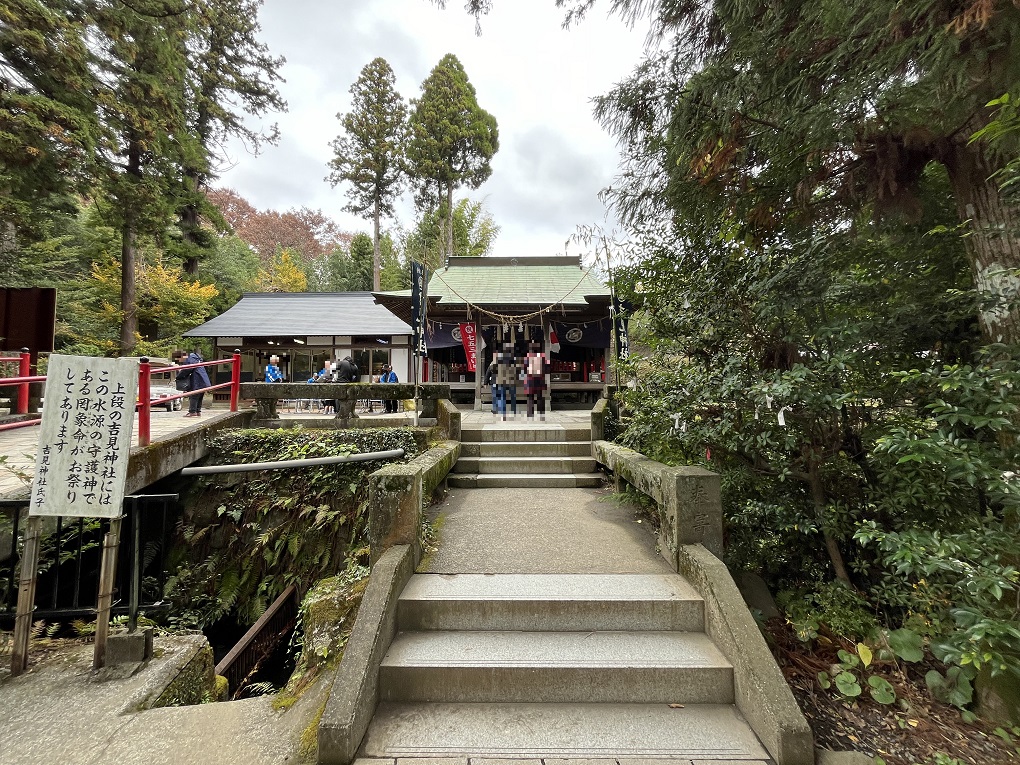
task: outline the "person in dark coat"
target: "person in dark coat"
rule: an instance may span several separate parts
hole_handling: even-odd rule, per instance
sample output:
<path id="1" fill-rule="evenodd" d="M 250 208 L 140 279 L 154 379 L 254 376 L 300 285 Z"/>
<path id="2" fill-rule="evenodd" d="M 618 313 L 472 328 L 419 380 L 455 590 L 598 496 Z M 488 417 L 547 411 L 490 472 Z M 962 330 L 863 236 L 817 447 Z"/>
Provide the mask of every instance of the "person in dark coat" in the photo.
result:
<path id="1" fill-rule="evenodd" d="M 198 368 L 183 370 L 178 373 L 178 380 L 187 377 L 191 380 L 185 389 L 187 391 L 200 391 L 211 386 L 211 382 L 205 367 L 196 367 Z M 183 350 L 176 350 L 173 355 L 173 359 L 179 364 L 183 365 L 198 364 L 204 361 L 199 349 L 195 348 L 191 353 L 186 355 Z M 201 416 L 201 409 L 204 396 L 204 391 L 189 396 L 189 410 L 184 417 L 196 417 Z"/>
<path id="2" fill-rule="evenodd" d="M 484 380 L 484 384 L 491 387 L 491 412 L 494 416 L 499 413 L 499 388 L 496 381 L 497 377 L 497 352 L 489 364 L 486 370 Z"/>
<path id="3" fill-rule="evenodd" d="M 349 355 L 338 363 L 336 372 L 337 382 L 344 383 L 349 383 L 358 382 L 360 378 L 360 373 L 357 366 Z"/>

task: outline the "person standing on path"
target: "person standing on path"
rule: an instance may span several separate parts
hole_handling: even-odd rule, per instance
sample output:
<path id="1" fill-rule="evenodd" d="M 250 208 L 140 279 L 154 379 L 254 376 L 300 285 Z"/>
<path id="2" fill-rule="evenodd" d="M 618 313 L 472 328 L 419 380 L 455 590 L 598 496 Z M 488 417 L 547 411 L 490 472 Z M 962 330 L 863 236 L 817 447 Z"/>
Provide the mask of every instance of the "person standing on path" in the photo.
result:
<path id="1" fill-rule="evenodd" d="M 398 377 L 390 365 L 385 365 L 380 380 L 381 383 L 395 383 L 399 382 Z M 392 400 L 388 399 L 384 401 L 384 413 L 395 413 L 398 411 L 397 406 L 397 400 Z"/>
<path id="2" fill-rule="evenodd" d="M 540 419 L 544 421 L 545 417 L 545 404 L 546 376 L 548 369 L 548 364 L 545 354 L 540 350 L 540 346 L 536 343 L 531 343 L 525 361 L 525 391 L 527 398 L 527 417 L 533 420 L 536 401 Z"/>
<path id="3" fill-rule="evenodd" d="M 349 354 L 336 365 L 336 382 L 343 383 L 354 383 L 360 381 L 360 372 L 357 366 L 353 361 Z M 345 420 L 353 415 L 354 406 L 356 402 L 353 400 L 334 401 L 334 406 L 335 416 L 339 419 Z"/>
<path id="4" fill-rule="evenodd" d="M 497 360 L 498 352 L 493 357 L 486 369 L 484 380 L 484 384 L 491 387 L 491 412 L 494 416 L 499 413 L 498 404 L 498 387 L 496 382 L 497 366 Z"/>
<path id="5" fill-rule="evenodd" d="M 323 369 L 313 377 L 314 382 L 319 383 L 330 383 L 336 381 L 336 373 L 331 362 L 328 358 L 324 363 Z M 336 400 L 319 400 L 324 414 L 328 411 L 335 413 L 336 409 Z"/>
<path id="6" fill-rule="evenodd" d="M 514 354 L 513 344 L 507 343 L 497 359 L 496 383 L 499 389 L 499 403 L 498 410 L 505 422 L 507 416 L 508 396 L 510 401 L 512 416 L 516 416 L 516 387 L 518 368 Z"/>
<path id="7" fill-rule="evenodd" d="M 192 369 L 183 370 L 178 373 L 178 380 L 189 379 L 185 391 L 198 391 L 210 387 L 211 383 L 205 367 L 199 367 Z M 197 347 L 187 356 L 183 350 L 174 351 L 173 358 L 179 364 L 186 365 L 203 363 L 204 359 Z M 201 409 L 204 396 L 204 391 L 189 396 L 189 410 L 185 417 L 196 417 L 201 416 Z"/>

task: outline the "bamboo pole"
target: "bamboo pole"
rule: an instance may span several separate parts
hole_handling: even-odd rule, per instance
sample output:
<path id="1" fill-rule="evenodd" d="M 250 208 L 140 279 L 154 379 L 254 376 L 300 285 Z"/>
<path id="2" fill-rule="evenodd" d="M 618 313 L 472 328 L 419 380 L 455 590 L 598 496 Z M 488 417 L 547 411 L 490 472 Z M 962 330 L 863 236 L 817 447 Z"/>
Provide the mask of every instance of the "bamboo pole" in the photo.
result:
<path id="1" fill-rule="evenodd" d="M 21 560 L 18 600 L 17 605 L 11 671 L 12 676 L 18 676 L 28 669 L 28 653 L 34 605 L 41 534 L 41 516 L 29 516 L 26 526 L 24 553 Z"/>
<path id="2" fill-rule="evenodd" d="M 123 515 L 110 520 L 110 529 L 104 538 L 99 584 L 99 592 L 93 663 L 93 669 L 99 669 L 105 666 L 106 658 L 106 651 L 116 572 L 117 557 Z"/>

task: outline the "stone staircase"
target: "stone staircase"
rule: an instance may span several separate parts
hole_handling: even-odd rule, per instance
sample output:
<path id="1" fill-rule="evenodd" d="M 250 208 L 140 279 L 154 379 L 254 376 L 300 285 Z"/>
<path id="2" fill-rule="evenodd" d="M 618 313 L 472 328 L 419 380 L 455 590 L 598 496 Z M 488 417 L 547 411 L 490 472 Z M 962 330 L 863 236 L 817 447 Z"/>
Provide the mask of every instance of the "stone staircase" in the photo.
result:
<path id="1" fill-rule="evenodd" d="M 448 478 L 448 486 L 455 488 L 512 488 L 516 487 L 553 488 L 595 487 L 601 484 L 602 478 L 591 455 L 591 426 L 549 424 L 529 421 L 500 421 L 490 425 L 464 426 L 461 436 L 461 456 Z"/>
<path id="2" fill-rule="evenodd" d="M 733 668 L 704 632 L 704 602 L 681 576 L 665 574 L 415 574 L 400 596 L 397 609 L 397 634 L 383 660 L 379 677 L 380 702 L 362 745 L 361 758 L 536 758 L 675 759 L 682 762 L 763 762 L 769 756 L 734 706 Z"/>

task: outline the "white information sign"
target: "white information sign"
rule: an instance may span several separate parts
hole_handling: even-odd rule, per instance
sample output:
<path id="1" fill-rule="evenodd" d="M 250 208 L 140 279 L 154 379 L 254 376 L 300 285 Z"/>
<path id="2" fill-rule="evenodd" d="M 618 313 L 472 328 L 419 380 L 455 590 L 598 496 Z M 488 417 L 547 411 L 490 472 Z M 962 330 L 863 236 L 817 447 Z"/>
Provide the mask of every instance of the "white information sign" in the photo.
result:
<path id="1" fill-rule="evenodd" d="M 121 514 L 132 436 L 138 379 L 138 358 L 107 359 L 53 354 L 49 359 L 40 437 L 31 496 L 30 515 L 96 517 L 115 517 Z"/>

